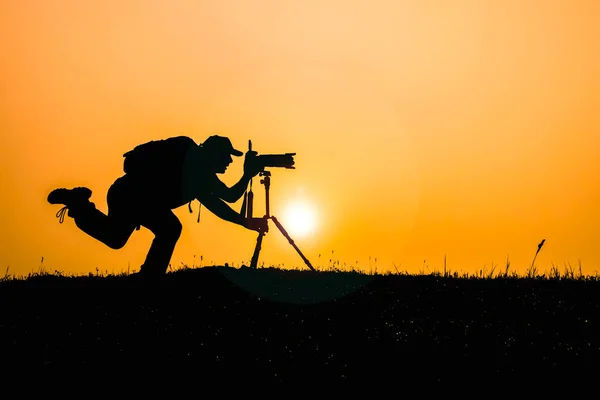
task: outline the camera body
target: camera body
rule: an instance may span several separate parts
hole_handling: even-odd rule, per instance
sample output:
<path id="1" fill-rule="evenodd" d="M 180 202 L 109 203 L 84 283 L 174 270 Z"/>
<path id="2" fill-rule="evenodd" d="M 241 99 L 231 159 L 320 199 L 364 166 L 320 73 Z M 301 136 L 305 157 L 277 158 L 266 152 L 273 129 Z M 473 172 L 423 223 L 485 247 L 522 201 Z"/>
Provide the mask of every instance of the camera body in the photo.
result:
<path id="1" fill-rule="evenodd" d="M 295 162 L 294 157 L 297 153 L 285 153 L 283 154 L 269 154 L 257 155 L 255 159 L 257 164 L 261 167 L 261 170 L 272 167 L 277 168 L 295 169 Z"/>

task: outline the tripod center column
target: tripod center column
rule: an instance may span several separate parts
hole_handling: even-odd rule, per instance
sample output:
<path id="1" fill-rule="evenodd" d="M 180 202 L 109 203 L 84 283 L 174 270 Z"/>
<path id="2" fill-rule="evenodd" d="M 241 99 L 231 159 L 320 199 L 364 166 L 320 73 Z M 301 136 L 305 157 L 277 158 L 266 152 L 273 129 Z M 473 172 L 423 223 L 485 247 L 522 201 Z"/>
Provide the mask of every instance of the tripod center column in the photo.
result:
<path id="1" fill-rule="evenodd" d="M 270 184 L 270 176 L 268 175 L 267 174 L 264 178 L 264 182 L 266 194 L 266 214 L 267 218 L 270 218 L 270 198 L 269 194 Z"/>

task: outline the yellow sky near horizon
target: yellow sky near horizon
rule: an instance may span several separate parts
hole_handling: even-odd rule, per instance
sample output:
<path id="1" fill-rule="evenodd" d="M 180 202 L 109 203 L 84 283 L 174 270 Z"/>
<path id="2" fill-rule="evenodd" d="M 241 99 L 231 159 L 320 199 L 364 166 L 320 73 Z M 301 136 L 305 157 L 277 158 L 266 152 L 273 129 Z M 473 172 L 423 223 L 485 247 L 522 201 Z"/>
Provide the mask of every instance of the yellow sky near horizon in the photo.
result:
<path id="1" fill-rule="evenodd" d="M 305 0 L 301 1 L 120 1 L 8 0 L 0 3 L 0 188 L 0 273 L 25 274 L 38 268 L 42 256 L 47 269 L 73 273 L 138 269 L 153 237 L 146 229 L 134 233 L 124 249 L 112 250 L 78 230 L 70 217 L 60 226 L 55 216 L 58 207 L 46 203 L 47 192 L 57 187 L 87 186 L 93 190 L 92 201 L 106 212 L 106 190 L 122 172 L 122 153 L 145 141 L 184 134 L 200 142 L 215 132 L 227 136 L 244 152 L 249 138 L 259 153 L 296 152 L 296 170 L 273 170 L 271 193 L 272 213 L 279 218 L 289 201 L 310 203 L 317 213 L 317 225 L 311 236 L 293 238 L 313 264 L 327 267 L 330 259 L 367 269 L 376 264 L 379 271 L 441 269 L 446 254 L 449 269 L 470 272 L 511 261 L 511 267 L 523 272 L 530 264 L 541 239 L 547 240 L 536 261 L 539 270 L 581 262 L 585 274 L 600 270 L 600 77 L 600 4 L 592 0 L 414 1 Z M 185 227 L 172 260 L 173 265 L 198 263 L 201 255 L 203 264 L 249 263 L 257 234 L 220 220 L 203 208 L 201 223 L 196 224 L 197 201 L 190 215 L 186 207 L 175 210 Z M 272 224 L 259 258 L 268 265 L 302 266 L 302 260 Z M 242 161 L 237 159 L 222 179 L 230 185 L 241 175 Z M 255 210 L 264 210 L 264 191 L 255 178 Z"/>

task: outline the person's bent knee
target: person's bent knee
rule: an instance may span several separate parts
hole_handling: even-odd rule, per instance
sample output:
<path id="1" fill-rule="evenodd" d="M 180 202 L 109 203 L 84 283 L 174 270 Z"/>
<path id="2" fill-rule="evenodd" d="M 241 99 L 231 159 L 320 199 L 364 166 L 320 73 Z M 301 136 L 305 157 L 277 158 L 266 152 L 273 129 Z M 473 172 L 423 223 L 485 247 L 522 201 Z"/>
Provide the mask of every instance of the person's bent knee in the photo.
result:
<path id="1" fill-rule="evenodd" d="M 109 240 L 107 240 L 105 244 L 110 248 L 116 250 L 118 250 L 124 247 L 127 242 L 128 238 L 112 238 Z"/>

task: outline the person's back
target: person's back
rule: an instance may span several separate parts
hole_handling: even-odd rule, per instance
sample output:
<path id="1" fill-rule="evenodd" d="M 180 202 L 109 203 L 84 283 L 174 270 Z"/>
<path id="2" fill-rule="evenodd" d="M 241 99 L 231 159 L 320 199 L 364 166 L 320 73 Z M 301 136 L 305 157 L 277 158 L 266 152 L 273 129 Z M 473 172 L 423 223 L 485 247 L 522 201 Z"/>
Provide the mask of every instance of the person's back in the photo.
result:
<path id="1" fill-rule="evenodd" d="M 133 149 L 124 154 L 124 162 L 123 169 L 125 173 L 124 178 L 136 187 L 139 194 L 144 196 L 146 200 L 173 209 L 188 203 L 194 199 L 194 193 L 184 188 L 194 185 L 187 181 L 201 175 L 201 166 L 198 159 L 199 147 L 194 140 L 186 136 L 178 136 L 165 139 L 151 141 L 137 146 Z"/>

